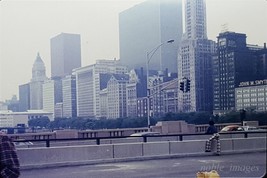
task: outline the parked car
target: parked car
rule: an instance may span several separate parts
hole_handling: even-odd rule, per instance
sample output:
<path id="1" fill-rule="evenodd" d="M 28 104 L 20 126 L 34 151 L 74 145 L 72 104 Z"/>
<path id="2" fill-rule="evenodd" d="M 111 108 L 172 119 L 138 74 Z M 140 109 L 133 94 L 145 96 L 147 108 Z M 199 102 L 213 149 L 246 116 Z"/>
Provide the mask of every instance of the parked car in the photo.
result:
<path id="1" fill-rule="evenodd" d="M 33 143 L 29 141 L 18 142 L 14 141 L 14 145 L 17 147 L 28 147 L 32 145 L 33 145 Z"/>
<path id="2" fill-rule="evenodd" d="M 219 132 L 223 132 L 236 131 L 261 131 L 265 129 L 261 129 L 253 126 L 246 126 L 234 125 L 230 125 L 225 127 Z"/>
<path id="3" fill-rule="evenodd" d="M 242 126 L 245 131 L 265 131 L 265 129 L 263 129 L 253 126 Z"/>
<path id="4" fill-rule="evenodd" d="M 243 127 L 239 125 L 231 125 L 227 126 L 223 128 L 222 129 L 220 132 L 224 132 L 235 131 L 245 131 Z"/>
<path id="5" fill-rule="evenodd" d="M 132 136 L 147 136 L 156 135 L 160 135 L 160 133 L 158 132 L 139 132 L 129 135 Z"/>

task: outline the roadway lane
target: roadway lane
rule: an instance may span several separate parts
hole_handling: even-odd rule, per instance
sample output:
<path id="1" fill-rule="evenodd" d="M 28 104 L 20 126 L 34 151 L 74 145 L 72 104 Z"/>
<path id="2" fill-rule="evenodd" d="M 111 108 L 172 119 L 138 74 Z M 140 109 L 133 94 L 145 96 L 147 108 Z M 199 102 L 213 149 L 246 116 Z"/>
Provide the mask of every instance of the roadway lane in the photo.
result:
<path id="1" fill-rule="evenodd" d="M 213 169 L 218 171 L 220 177 L 233 177 L 237 178 L 254 177 L 261 177 L 266 171 L 266 152 L 261 152 L 259 153 L 255 153 L 239 154 L 229 155 L 213 156 L 189 157 L 170 159 L 166 159 L 142 161 L 126 162 L 80 166 L 68 167 L 62 167 L 46 169 L 22 170 L 22 174 L 20 178 L 107 178 L 166 178 L 195 178 L 198 171 L 212 170 Z"/>

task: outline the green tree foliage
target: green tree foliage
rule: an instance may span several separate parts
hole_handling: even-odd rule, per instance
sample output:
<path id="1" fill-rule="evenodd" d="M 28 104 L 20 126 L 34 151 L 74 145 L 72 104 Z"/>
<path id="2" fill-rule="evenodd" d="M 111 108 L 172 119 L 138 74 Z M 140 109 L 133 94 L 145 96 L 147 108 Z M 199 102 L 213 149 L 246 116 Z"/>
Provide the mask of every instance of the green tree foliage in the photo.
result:
<path id="1" fill-rule="evenodd" d="M 147 117 L 141 118 L 129 118 L 107 119 L 100 119 L 98 120 L 90 118 L 55 118 L 55 120 L 50 122 L 47 117 L 37 119 L 33 119 L 29 121 L 29 127 L 44 127 L 52 129 L 57 129 L 66 128 L 83 130 L 86 129 L 107 129 L 126 128 L 130 128 L 147 127 Z M 206 112 L 193 112 L 189 113 L 167 113 L 164 117 L 160 118 L 150 118 L 151 125 L 155 125 L 159 121 L 176 121 L 183 120 L 190 124 L 207 124 L 211 118 L 217 123 L 236 123 L 240 122 L 240 112 L 231 112 L 227 114 L 219 116 L 218 115 L 214 116 L 210 113 Z M 259 113 L 252 111 L 254 112 L 247 112 L 245 121 L 251 120 L 258 121 L 260 125 L 267 125 L 267 112 L 263 112 Z"/>
<path id="2" fill-rule="evenodd" d="M 46 128 L 50 122 L 49 118 L 45 116 L 44 117 L 33 119 L 32 119 L 28 121 L 28 125 L 31 127 L 39 127 L 43 128 L 44 127 Z"/>

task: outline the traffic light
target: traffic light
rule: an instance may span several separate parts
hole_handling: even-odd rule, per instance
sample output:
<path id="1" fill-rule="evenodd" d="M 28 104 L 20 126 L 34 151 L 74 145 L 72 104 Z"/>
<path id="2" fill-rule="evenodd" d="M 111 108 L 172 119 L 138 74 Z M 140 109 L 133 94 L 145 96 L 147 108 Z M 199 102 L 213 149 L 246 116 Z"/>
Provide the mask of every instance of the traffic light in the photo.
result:
<path id="1" fill-rule="evenodd" d="M 185 84 L 185 92 L 189 92 L 190 90 L 190 80 L 188 79 L 186 79 Z"/>
<path id="2" fill-rule="evenodd" d="M 184 92 L 184 88 L 185 84 L 184 86 L 184 81 L 181 81 L 180 84 L 180 90 Z"/>

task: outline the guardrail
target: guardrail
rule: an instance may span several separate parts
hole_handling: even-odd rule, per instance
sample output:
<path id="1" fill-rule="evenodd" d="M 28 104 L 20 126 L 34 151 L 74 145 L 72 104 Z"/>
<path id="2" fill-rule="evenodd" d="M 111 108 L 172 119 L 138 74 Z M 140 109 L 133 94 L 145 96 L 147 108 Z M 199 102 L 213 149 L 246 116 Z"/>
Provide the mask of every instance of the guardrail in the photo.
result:
<path id="1" fill-rule="evenodd" d="M 148 138 L 162 138 L 166 137 L 170 138 L 171 137 L 176 137 L 177 139 L 177 141 L 183 141 L 185 137 L 194 136 L 201 136 L 205 135 L 207 136 L 210 134 L 199 133 L 197 134 L 180 134 L 160 135 L 154 135 L 134 136 L 122 136 L 104 137 L 84 138 L 73 138 L 55 139 L 45 138 L 37 140 L 33 139 L 15 140 L 17 139 L 12 140 L 15 142 L 45 142 L 45 146 L 50 148 L 51 142 L 74 141 L 83 141 L 94 140 L 96 143 L 96 145 L 100 145 L 102 139 L 103 140 L 112 140 L 116 139 L 135 138 L 142 138 L 142 142 L 146 143 L 147 141 L 148 143 Z M 235 132 L 220 132 L 220 134 L 221 136 L 226 135 L 243 135 L 243 138 L 248 138 L 250 134 L 254 135 L 255 134 L 260 134 L 265 133 L 267 136 L 267 131 L 237 131 Z"/>

